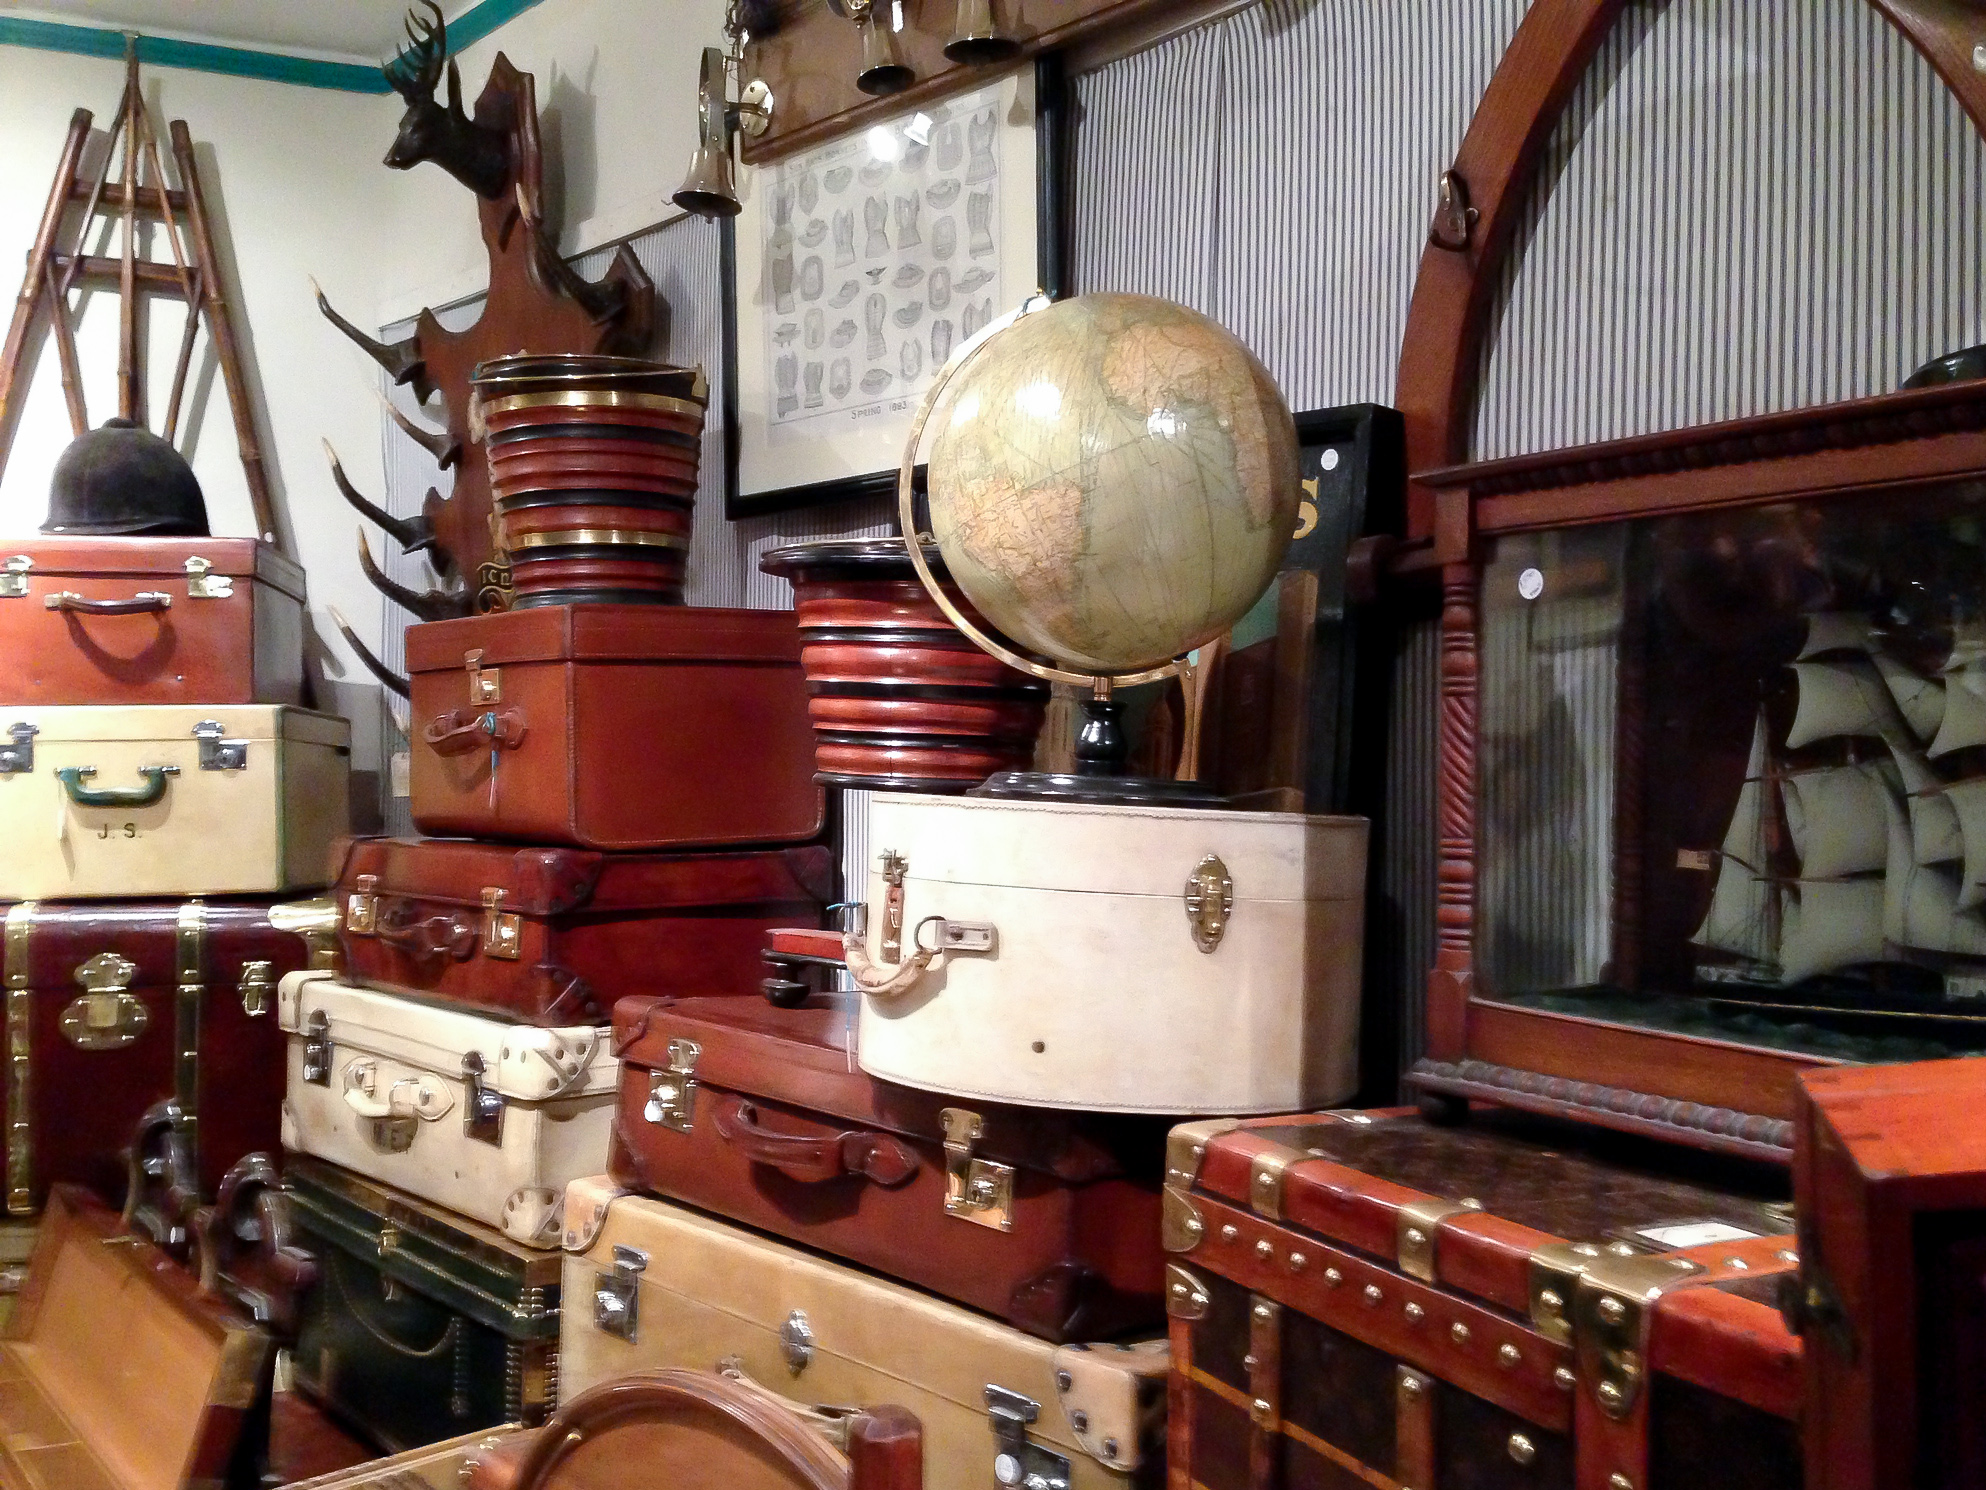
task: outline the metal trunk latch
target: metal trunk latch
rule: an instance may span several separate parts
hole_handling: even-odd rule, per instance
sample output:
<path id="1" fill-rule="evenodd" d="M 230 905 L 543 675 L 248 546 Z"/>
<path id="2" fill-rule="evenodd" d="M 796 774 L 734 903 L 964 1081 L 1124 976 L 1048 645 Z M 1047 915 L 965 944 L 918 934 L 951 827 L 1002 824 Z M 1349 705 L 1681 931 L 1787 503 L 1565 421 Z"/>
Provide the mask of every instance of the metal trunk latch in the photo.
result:
<path id="1" fill-rule="evenodd" d="M 956 1107 L 941 1109 L 947 1175 L 944 1207 L 947 1214 L 1004 1232 L 1013 1230 L 1013 1168 L 974 1156 L 974 1146 L 983 1135 L 983 1120 L 979 1114 Z"/>
<path id="2" fill-rule="evenodd" d="M 188 598 L 230 598 L 233 593 L 233 578 L 229 575 L 212 573 L 212 563 L 203 557 L 193 556 L 185 561 L 185 570 L 188 577 Z"/>
<path id="3" fill-rule="evenodd" d="M 652 1073 L 650 1096 L 644 1108 L 644 1116 L 649 1122 L 687 1135 L 692 1129 L 697 1084 L 693 1074 L 701 1048 L 695 1041 L 674 1038 L 668 1045 L 668 1069 Z"/>
<path id="4" fill-rule="evenodd" d="M 7 558 L 0 566 L 0 598 L 24 598 L 28 592 L 28 575 L 33 566 L 33 559 L 27 555 L 16 554 Z"/>
<path id="5" fill-rule="evenodd" d="M 11 744 L 0 747 L 0 775 L 30 773 L 34 770 L 34 740 L 39 732 L 37 727 L 24 722 L 15 722 L 8 727 L 6 732 Z"/>
<path id="6" fill-rule="evenodd" d="M 993 1471 L 996 1482 L 1009 1490 L 1068 1490 L 1071 1482 L 1070 1460 L 1030 1440 L 1027 1429 L 1039 1418 L 1040 1404 L 1028 1396 L 990 1383 L 983 1391 L 996 1442 Z"/>
<path id="7" fill-rule="evenodd" d="M 648 1254 L 638 1249 L 616 1244 L 613 1248 L 613 1271 L 596 1274 L 593 1317 L 596 1328 L 626 1341 L 635 1341 L 637 1332 L 639 1277 L 648 1264 Z"/>
<path id="8" fill-rule="evenodd" d="M 303 1029 L 305 1037 L 301 1071 L 302 1080 L 308 1083 L 329 1087 L 332 1061 L 332 1043 L 329 1034 L 327 1012 L 317 1008 L 307 1015 Z"/>
<path id="9" fill-rule="evenodd" d="M 1234 904 L 1233 883 L 1226 866 L 1218 855 L 1207 854 L 1185 882 L 1184 905 L 1194 943 L 1202 953 L 1212 954 L 1223 939 Z"/>
<path id="10" fill-rule="evenodd" d="M 501 668 L 485 668 L 481 665 L 486 649 L 476 648 L 465 651 L 463 663 L 467 675 L 469 699 L 472 704 L 501 703 Z"/>
<path id="11" fill-rule="evenodd" d="M 794 1309 L 780 1327 L 779 1339 L 782 1358 L 793 1375 L 799 1376 L 811 1362 L 817 1338 L 804 1310 Z"/>
<path id="12" fill-rule="evenodd" d="M 518 912 L 502 909 L 507 891 L 494 887 L 484 887 L 480 893 L 484 912 L 482 936 L 484 953 L 490 957 L 505 960 L 519 960 L 521 947 L 521 917 Z"/>
<path id="13" fill-rule="evenodd" d="M 372 936 L 376 932 L 378 875 L 362 874 L 356 877 L 353 892 L 348 895 L 343 928 L 352 935 Z"/>
<path id="14" fill-rule="evenodd" d="M 192 732 L 198 743 L 198 766 L 202 771 L 236 771 L 246 769 L 249 741 L 225 739 L 223 725 L 217 721 L 207 720 L 196 724 Z"/>
<path id="15" fill-rule="evenodd" d="M 103 952 L 91 957 L 74 970 L 74 980 L 86 991 L 67 1005 L 60 1016 L 60 1029 L 69 1043 L 87 1051 L 115 1050 L 128 1046 L 138 1039 L 148 1023 L 147 1009 L 138 997 L 127 990 L 137 970 L 134 963 L 113 952 Z"/>
<path id="16" fill-rule="evenodd" d="M 460 1069 L 464 1084 L 464 1131 L 469 1138 L 500 1146 L 506 1101 L 502 1094 L 484 1085 L 486 1070 L 482 1056 L 473 1050 L 463 1055 Z"/>
<path id="17" fill-rule="evenodd" d="M 243 1010 L 249 1017 L 259 1017 L 268 1013 L 271 992 L 274 986 L 273 964 L 266 960 L 243 961 L 237 990 L 240 996 Z"/>
<path id="18" fill-rule="evenodd" d="M 880 953 L 882 962 L 893 965 L 901 962 L 904 918 L 904 880 L 907 870 L 907 860 L 892 850 L 884 850 L 879 866 L 885 883 L 884 917 Z"/>

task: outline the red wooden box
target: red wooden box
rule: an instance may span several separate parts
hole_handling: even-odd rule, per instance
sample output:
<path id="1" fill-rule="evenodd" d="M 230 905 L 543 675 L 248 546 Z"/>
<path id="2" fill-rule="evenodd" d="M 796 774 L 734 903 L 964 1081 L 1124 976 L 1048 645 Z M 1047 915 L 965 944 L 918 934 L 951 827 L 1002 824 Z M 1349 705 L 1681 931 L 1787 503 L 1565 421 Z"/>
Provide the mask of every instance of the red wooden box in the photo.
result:
<path id="1" fill-rule="evenodd" d="M 1777 1170 L 1734 1166 L 1709 1184 L 1716 1163 L 1641 1143 L 1506 1115 L 1452 1130 L 1404 1113 L 1329 1113 L 1288 1118 L 1186 1124 L 1171 1136 L 1165 1218 L 1172 1347 L 1169 1467 L 1171 1490 L 1357 1486 L 1515 1490 L 1792 1490 L 1800 1485 L 1800 1345 L 1773 1307 L 1777 1281 L 1795 1265 L 1784 1208 L 1769 1202 Z"/>

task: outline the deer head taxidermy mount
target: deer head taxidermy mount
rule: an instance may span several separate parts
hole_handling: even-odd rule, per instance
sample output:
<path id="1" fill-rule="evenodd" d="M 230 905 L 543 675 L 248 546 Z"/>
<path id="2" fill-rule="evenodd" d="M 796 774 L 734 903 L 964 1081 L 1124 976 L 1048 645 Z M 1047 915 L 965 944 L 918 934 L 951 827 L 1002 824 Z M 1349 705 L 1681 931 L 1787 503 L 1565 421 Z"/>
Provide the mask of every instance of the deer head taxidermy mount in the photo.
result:
<path id="1" fill-rule="evenodd" d="M 433 567 L 438 584 L 424 593 L 394 581 L 362 554 L 362 567 L 376 588 L 424 620 L 502 607 L 508 567 L 494 540 L 493 505 L 480 429 L 470 416 L 470 374 L 482 360 L 515 351 L 644 354 L 667 327 L 667 310 L 631 250 L 623 244 L 602 279 L 588 282 L 559 256 L 559 224 L 546 218 L 542 204 L 542 158 L 533 78 L 498 54 L 471 116 L 463 113 L 457 69 L 445 61 L 446 37 L 439 8 L 423 0 L 430 14 L 410 13 L 406 28 L 413 45 L 383 70 L 409 105 L 385 164 L 400 169 L 431 159 L 473 191 L 488 262 L 488 288 L 479 320 L 462 331 L 447 331 L 429 309 L 421 311 L 412 335 L 391 344 L 372 338 L 335 311 L 320 291 L 317 303 L 327 318 L 445 428 L 432 431 L 396 414 L 396 422 L 455 476 L 449 495 L 430 488 L 418 517 L 394 517 L 356 491 L 332 457 L 333 485 L 362 516 L 385 530 L 405 553 L 421 553 Z M 444 108 L 432 98 L 445 66 L 449 75 L 449 104 Z M 360 647 L 361 659 L 385 680 L 393 675 Z"/>
<path id="2" fill-rule="evenodd" d="M 423 161 L 433 161 L 482 198 L 493 199 L 502 195 L 510 171 L 509 141 L 503 131 L 469 118 L 463 110 L 459 66 L 447 57 L 446 25 L 439 5 L 432 0 L 422 0 L 432 17 L 410 11 L 404 25 L 411 45 L 382 69 L 387 80 L 408 105 L 383 164 L 404 171 Z M 445 107 L 434 100 L 445 61 L 449 101 Z"/>

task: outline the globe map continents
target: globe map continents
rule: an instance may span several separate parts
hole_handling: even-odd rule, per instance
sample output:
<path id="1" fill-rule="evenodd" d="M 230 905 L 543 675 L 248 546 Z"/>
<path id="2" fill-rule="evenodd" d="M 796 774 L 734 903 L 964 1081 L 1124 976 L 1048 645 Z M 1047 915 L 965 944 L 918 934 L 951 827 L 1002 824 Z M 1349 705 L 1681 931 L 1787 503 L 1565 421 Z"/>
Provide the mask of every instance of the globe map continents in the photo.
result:
<path id="1" fill-rule="evenodd" d="M 1300 488 L 1293 418 L 1267 372 L 1242 343 L 1214 321 L 1182 306 L 1145 296 L 1096 293 L 1033 309 L 984 343 L 954 376 L 934 414 L 928 469 L 932 533 L 958 586 L 1007 638 L 1071 670 L 1099 675 L 1153 668 L 1222 634 L 1245 614 L 1271 581 L 1295 528 Z"/>

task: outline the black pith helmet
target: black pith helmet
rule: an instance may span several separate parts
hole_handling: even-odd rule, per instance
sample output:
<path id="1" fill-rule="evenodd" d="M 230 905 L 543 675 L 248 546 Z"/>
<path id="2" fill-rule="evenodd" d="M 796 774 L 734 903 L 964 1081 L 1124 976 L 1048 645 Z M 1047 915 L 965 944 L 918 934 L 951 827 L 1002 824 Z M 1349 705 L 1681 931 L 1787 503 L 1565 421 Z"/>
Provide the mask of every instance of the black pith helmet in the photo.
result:
<path id="1" fill-rule="evenodd" d="M 129 420 L 115 417 L 71 442 L 54 468 L 48 517 L 41 530 L 45 534 L 208 536 L 210 531 L 202 491 L 189 464 L 170 443 Z"/>

